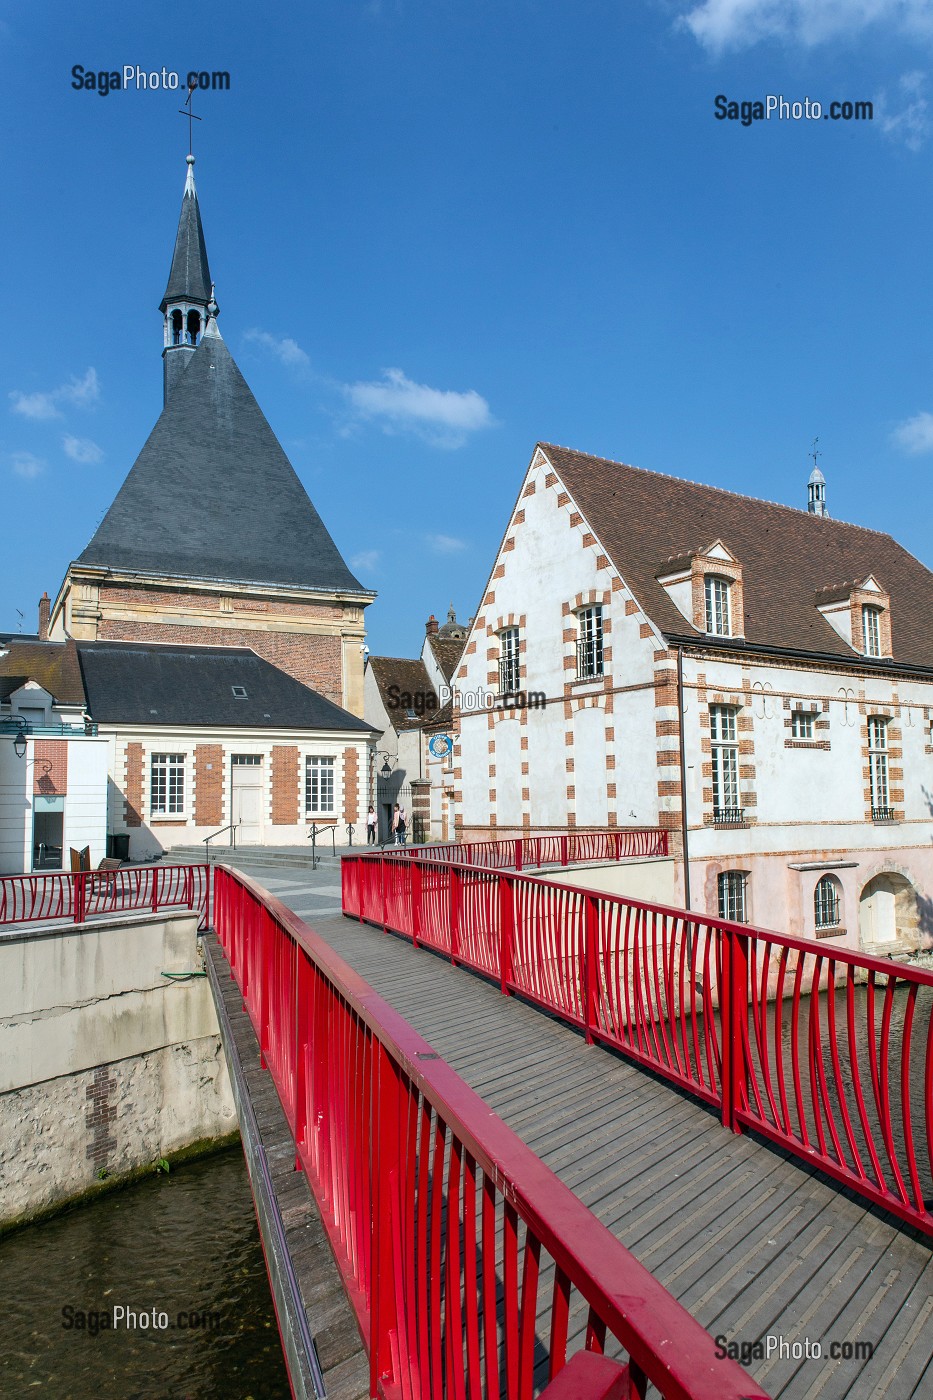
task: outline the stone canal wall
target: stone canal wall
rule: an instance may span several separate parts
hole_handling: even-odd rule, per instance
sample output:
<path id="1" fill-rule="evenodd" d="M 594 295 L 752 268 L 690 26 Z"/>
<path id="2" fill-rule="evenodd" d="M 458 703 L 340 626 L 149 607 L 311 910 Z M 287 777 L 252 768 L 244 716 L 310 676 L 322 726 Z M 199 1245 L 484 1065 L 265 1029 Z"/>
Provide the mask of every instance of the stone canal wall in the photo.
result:
<path id="1" fill-rule="evenodd" d="M 0 1229 L 152 1165 L 191 1144 L 221 1140 L 237 1130 L 236 1114 L 209 987 L 203 971 L 195 912 L 175 911 L 51 928 L 19 930 L 0 936 Z"/>

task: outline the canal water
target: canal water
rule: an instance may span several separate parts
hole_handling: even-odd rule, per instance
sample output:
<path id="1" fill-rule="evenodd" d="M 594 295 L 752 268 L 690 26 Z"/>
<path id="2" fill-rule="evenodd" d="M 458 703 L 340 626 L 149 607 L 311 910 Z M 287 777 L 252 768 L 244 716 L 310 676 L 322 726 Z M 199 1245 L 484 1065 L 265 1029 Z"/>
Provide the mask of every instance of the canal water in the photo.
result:
<path id="1" fill-rule="evenodd" d="M 5 1400 L 46 1396 L 64 1400 L 289 1400 L 290 1394 L 244 1160 L 238 1147 L 153 1177 L 0 1240 L 0 1395 Z"/>

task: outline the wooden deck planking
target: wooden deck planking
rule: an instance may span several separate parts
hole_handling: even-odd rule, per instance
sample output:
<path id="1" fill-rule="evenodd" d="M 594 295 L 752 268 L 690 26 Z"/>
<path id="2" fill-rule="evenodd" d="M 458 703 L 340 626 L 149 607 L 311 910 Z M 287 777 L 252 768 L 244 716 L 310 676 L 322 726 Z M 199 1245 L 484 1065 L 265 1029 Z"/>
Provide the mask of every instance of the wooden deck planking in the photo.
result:
<path id="1" fill-rule="evenodd" d="M 470 973 L 454 969 L 436 955 L 349 919 L 315 920 L 315 930 L 386 997 L 710 1331 L 750 1342 L 771 1332 L 793 1340 L 871 1340 L 877 1348 L 872 1362 L 771 1360 L 748 1365 L 754 1376 L 783 1400 L 868 1400 L 869 1396 L 921 1397 L 933 1371 L 931 1243 L 812 1173 L 781 1150 L 723 1129 L 712 1112 L 606 1049 L 585 1046 L 582 1036 Z"/>

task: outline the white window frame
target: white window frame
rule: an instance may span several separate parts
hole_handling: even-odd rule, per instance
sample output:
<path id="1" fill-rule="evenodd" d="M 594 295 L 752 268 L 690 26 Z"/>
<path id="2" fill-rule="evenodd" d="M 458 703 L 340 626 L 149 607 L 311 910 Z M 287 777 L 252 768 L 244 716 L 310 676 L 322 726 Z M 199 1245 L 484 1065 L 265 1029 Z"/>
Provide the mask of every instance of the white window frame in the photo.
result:
<path id="1" fill-rule="evenodd" d="M 883 609 L 875 605 L 869 604 L 862 604 L 863 651 L 866 656 L 873 657 L 879 657 L 883 656 L 881 637 L 881 616 Z"/>
<path id="2" fill-rule="evenodd" d="M 890 795 L 888 766 L 887 717 L 874 715 L 868 717 L 868 749 L 871 803 L 872 813 L 890 810 Z"/>
<path id="3" fill-rule="evenodd" d="M 706 632 L 709 636 L 733 636 L 731 620 L 731 591 L 732 581 L 718 574 L 706 574 L 704 580 Z"/>
<path id="4" fill-rule="evenodd" d="M 578 611 L 576 615 L 578 624 L 577 659 L 577 680 L 598 680 L 604 676 L 604 642 L 603 609 L 602 604 L 593 604 Z"/>
<path id="5" fill-rule="evenodd" d="M 739 777 L 739 755 L 736 707 L 725 705 L 710 705 L 710 718 L 713 800 L 714 813 L 741 812 Z"/>
<path id="6" fill-rule="evenodd" d="M 823 875 L 816 884 L 814 892 L 814 907 L 815 929 L 838 928 L 841 924 L 841 914 L 842 904 L 840 883 L 837 878 L 831 875 Z"/>
<path id="7" fill-rule="evenodd" d="M 305 761 L 305 817 L 332 816 L 336 814 L 336 797 L 335 760 L 333 756 L 323 755 L 307 755 Z M 329 798 L 329 805 L 322 805 L 321 798 Z M 322 780 L 324 791 L 321 790 Z"/>
<path id="8" fill-rule="evenodd" d="M 718 917 L 729 922 L 748 924 L 748 872 L 731 870 L 721 872 L 717 878 Z"/>
<path id="9" fill-rule="evenodd" d="M 150 784 L 149 805 L 150 816 L 166 818 L 171 817 L 184 818 L 187 811 L 186 753 L 155 752 L 150 754 L 149 771 Z"/>
<path id="10" fill-rule="evenodd" d="M 520 632 L 518 627 L 508 627 L 499 632 L 500 649 L 499 670 L 499 694 L 513 694 L 521 690 L 520 671 Z"/>
<path id="11" fill-rule="evenodd" d="M 791 735 L 794 740 L 805 741 L 811 741 L 815 739 L 814 724 L 814 712 L 799 709 L 792 711 L 791 722 Z"/>

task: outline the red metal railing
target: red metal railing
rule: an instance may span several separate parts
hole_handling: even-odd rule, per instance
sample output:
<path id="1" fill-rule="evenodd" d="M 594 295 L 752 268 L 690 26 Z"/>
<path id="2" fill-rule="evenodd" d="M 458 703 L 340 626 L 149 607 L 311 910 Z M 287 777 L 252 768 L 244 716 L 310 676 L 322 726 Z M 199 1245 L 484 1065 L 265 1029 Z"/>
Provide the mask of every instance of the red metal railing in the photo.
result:
<path id="1" fill-rule="evenodd" d="M 207 927 L 210 895 L 210 867 L 206 865 L 164 865 L 160 864 L 92 872 L 31 874 L 0 877 L 0 925 L 55 920 L 71 920 L 77 924 L 94 915 L 172 908 L 198 909 L 200 916 L 199 928 Z"/>
<path id="2" fill-rule="evenodd" d="M 565 866 L 586 861 L 665 856 L 669 855 L 669 833 L 652 827 L 595 831 L 551 832 L 514 838 L 431 845 L 427 847 L 396 847 L 392 851 L 410 856 L 430 855 L 432 859 L 464 864 L 517 869 L 555 864 Z"/>
<path id="3" fill-rule="evenodd" d="M 397 1013 L 294 914 L 247 877 L 221 865 L 215 868 L 214 921 L 296 1141 L 297 1157 L 312 1186 L 370 1356 L 370 1394 L 405 1400 L 477 1400 L 481 1397 L 527 1400 L 554 1384 L 551 1398 L 644 1397 L 648 1381 L 665 1397 L 719 1400 L 764 1394 L 736 1364 L 717 1359 L 714 1341 Z M 573 1375 L 558 1379 L 573 1352 L 603 1352 L 626 1353 L 626 1366 L 572 1358 Z"/>
<path id="4" fill-rule="evenodd" d="M 720 1110 L 723 1122 L 735 1131 L 750 1127 L 928 1233 L 933 1233 L 933 978 L 929 971 L 697 914 L 561 884 L 555 880 L 437 860 L 426 849 L 409 859 L 385 852 L 343 858 L 343 912 L 411 938 L 498 982 L 503 993 L 517 993 L 670 1080 Z"/>

